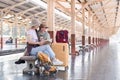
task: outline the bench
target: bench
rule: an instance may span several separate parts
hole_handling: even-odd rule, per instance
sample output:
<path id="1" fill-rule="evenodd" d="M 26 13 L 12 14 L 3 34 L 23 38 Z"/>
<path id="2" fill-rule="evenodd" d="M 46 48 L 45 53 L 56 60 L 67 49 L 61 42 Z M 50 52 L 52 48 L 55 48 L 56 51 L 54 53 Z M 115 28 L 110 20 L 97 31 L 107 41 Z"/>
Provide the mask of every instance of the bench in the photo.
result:
<path id="1" fill-rule="evenodd" d="M 35 62 L 37 59 L 37 57 L 35 56 L 24 56 L 19 59 L 24 60 L 27 62 L 27 66 L 23 69 L 23 74 L 24 74 L 28 73 L 27 74 L 29 73 L 32 74 L 30 73 L 34 74 L 38 74 L 39 72 L 39 68 L 35 66 Z"/>

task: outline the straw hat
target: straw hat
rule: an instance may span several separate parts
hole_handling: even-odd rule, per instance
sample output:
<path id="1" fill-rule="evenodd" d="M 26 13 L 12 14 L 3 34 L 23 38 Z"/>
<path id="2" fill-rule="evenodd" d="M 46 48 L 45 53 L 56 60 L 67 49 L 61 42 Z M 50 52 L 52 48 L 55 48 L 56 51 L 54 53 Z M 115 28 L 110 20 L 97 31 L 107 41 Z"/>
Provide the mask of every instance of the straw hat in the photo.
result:
<path id="1" fill-rule="evenodd" d="M 40 21 L 38 19 L 34 18 L 33 20 L 32 18 L 31 25 L 32 26 L 39 26 L 40 25 Z"/>

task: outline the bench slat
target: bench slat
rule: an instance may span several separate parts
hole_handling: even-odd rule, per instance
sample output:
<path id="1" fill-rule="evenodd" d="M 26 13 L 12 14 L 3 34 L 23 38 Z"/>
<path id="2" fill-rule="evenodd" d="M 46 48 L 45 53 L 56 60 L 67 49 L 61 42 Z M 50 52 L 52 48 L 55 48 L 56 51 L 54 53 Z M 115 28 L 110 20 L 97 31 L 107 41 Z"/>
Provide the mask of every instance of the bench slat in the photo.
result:
<path id="1" fill-rule="evenodd" d="M 24 56 L 19 59 L 26 60 L 36 60 L 38 58 L 35 56 Z"/>

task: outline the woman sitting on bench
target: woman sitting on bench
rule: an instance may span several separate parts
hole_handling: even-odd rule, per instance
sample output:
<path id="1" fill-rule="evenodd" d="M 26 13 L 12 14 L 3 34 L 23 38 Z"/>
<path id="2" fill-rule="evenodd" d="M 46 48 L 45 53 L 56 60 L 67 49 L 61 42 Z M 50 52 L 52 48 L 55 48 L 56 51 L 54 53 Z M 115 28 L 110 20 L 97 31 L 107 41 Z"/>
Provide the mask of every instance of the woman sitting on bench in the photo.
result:
<path id="1" fill-rule="evenodd" d="M 27 32 L 27 45 L 32 46 L 31 50 L 28 46 L 27 49 L 28 50 L 25 50 L 29 53 L 31 54 L 29 55 L 36 56 L 37 56 L 38 51 L 39 52 L 43 52 L 47 54 L 55 66 L 56 65 L 60 65 L 64 63 L 59 60 L 55 58 L 55 54 L 48 43 L 50 42 L 50 36 L 48 32 L 46 30 L 47 28 L 45 24 L 41 24 L 40 27 L 39 25 L 40 23 L 38 19 L 33 19 L 31 22 L 31 27 Z M 14 63 L 17 64 L 25 63 L 25 61 L 20 59 Z M 37 37 L 37 32 L 36 31 L 38 27 L 39 27 L 38 36 L 40 37 Z M 26 53 L 25 51 L 24 57 L 26 54 Z M 41 39 L 40 41 L 38 40 Z"/>

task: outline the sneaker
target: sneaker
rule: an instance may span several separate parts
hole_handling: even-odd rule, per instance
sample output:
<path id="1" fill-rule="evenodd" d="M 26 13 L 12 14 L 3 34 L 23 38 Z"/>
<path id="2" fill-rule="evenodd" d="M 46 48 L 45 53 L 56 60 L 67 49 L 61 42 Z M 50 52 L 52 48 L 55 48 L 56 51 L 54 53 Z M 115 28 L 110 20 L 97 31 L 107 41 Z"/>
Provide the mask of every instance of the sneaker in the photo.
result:
<path id="1" fill-rule="evenodd" d="M 35 65 L 38 64 L 38 60 L 35 60 Z"/>
<path id="2" fill-rule="evenodd" d="M 39 65 L 38 60 L 35 60 L 35 67 L 38 68 L 39 68 Z"/>
<path id="3" fill-rule="evenodd" d="M 20 59 L 14 63 L 17 64 L 25 63 L 25 61 Z"/>
<path id="4" fill-rule="evenodd" d="M 55 59 L 52 61 L 54 65 L 62 65 L 63 63 L 63 62 L 57 59 Z"/>

